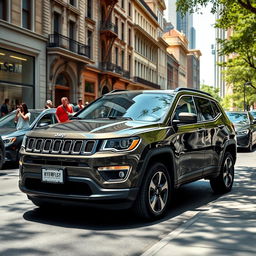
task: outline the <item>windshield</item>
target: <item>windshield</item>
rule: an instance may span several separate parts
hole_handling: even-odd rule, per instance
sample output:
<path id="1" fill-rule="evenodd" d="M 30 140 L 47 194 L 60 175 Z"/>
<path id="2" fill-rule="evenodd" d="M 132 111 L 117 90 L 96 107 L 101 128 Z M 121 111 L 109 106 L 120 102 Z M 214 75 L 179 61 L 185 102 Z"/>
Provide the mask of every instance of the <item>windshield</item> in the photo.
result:
<path id="1" fill-rule="evenodd" d="M 153 122 L 161 120 L 167 113 L 173 100 L 173 95 L 169 94 L 157 93 L 153 93 L 129 92 L 127 93 L 106 95 L 101 98 L 90 105 L 77 115 L 77 118 L 82 119 L 129 119 L 139 121 L 144 121 Z"/>
<path id="2" fill-rule="evenodd" d="M 0 118 L 0 128 L 16 128 L 16 122 L 15 124 L 14 120 L 16 113 L 16 111 L 13 111 L 7 115 Z M 31 125 L 35 119 L 41 112 L 29 112 L 31 113 L 31 117 L 29 122 L 30 124 Z"/>
<path id="3" fill-rule="evenodd" d="M 229 118 L 231 121 L 231 122 L 239 124 L 247 124 L 249 123 L 249 119 L 247 114 L 245 113 L 235 113 L 227 112 L 227 114 Z"/>

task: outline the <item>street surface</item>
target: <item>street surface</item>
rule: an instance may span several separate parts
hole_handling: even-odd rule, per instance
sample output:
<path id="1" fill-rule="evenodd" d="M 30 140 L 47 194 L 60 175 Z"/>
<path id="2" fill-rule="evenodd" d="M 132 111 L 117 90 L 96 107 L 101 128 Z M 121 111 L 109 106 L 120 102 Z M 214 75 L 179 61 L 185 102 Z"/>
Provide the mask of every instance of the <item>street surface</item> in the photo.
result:
<path id="1" fill-rule="evenodd" d="M 55 210 L 44 212 L 35 207 L 18 188 L 18 169 L 12 165 L 7 165 L 4 170 L 0 171 L 0 255 L 6 256 L 11 255 L 102 255 L 106 256 L 139 255 L 146 253 L 169 234 L 188 222 L 199 212 L 203 212 L 209 208 L 209 204 L 213 204 L 218 197 L 212 193 L 209 182 L 202 180 L 182 187 L 178 192 L 177 198 L 164 219 L 154 222 L 148 223 L 137 219 L 127 211 L 116 211 L 88 210 L 76 208 L 62 208 Z M 236 170 L 235 183 L 232 192 L 238 193 L 241 186 L 246 187 L 248 180 L 255 176 L 256 168 L 256 150 L 251 153 L 243 151 L 238 153 L 238 159 L 236 165 Z M 244 202 L 249 202 L 255 207 L 256 202 L 255 197 L 248 185 L 248 189 L 242 189 Z M 239 210 L 237 213 L 237 222 L 239 219 Z M 221 225 L 217 228 L 221 233 Z M 232 204 L 232 201 L 226 202 Z"/>

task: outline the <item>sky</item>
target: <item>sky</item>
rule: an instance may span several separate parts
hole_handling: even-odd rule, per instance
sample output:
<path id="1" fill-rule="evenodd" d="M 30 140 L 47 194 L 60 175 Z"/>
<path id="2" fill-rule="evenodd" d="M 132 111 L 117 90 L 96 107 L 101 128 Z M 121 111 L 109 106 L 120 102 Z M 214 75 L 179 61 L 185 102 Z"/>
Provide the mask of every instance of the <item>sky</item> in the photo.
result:
<path id="1" fill-rule="evenodd" d="M 202 54 L 201 58 L 200 59 L 200 83 L 202 84 L 206 84 L 212 86 L 214 86 L 214 55 L 212 55 L 212 50 L 210 45 L 215 44 L 215 32 L 214 25 L 215 19 L 214 15 L 210 13 L 210 6 L 201 10 L 203 14 L 194 14 L 193 19 L 193 23 L 194 27 L 196 30 L 196 48 L 200 50 Z"/>

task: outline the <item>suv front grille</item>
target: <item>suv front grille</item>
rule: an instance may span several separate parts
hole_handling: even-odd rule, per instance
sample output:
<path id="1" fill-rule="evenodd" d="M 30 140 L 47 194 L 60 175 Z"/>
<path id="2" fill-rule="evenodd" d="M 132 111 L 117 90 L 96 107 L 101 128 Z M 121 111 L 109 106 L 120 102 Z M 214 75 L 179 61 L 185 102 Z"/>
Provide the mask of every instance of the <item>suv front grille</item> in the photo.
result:
<path id="1" fill-rule="evenodd" d="M 56 139 L 52 139 L 32 138 L 28 138 L 28 140 L 26 144 L 26 151 L 28 152 L 41 153 L 66 154 L 78 155 L 83 154 L 91 154 L 95 152 L 96 146 L 96 141 L 92 140 L 86 140 Z"/>

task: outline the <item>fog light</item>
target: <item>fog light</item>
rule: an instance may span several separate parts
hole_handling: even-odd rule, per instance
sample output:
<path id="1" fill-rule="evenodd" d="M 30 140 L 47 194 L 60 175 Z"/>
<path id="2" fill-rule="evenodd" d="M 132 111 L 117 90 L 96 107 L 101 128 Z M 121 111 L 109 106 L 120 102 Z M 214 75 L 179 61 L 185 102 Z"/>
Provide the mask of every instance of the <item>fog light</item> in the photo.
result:
<path id="1" fill-rule="evenodd" d="M 110 166 L 106 167 L 99 167 L 98 170 L 99 173 L 104 180 L 108 182 L 123 182 L 128 178 L 130 170 L 130 166 Z"/>

